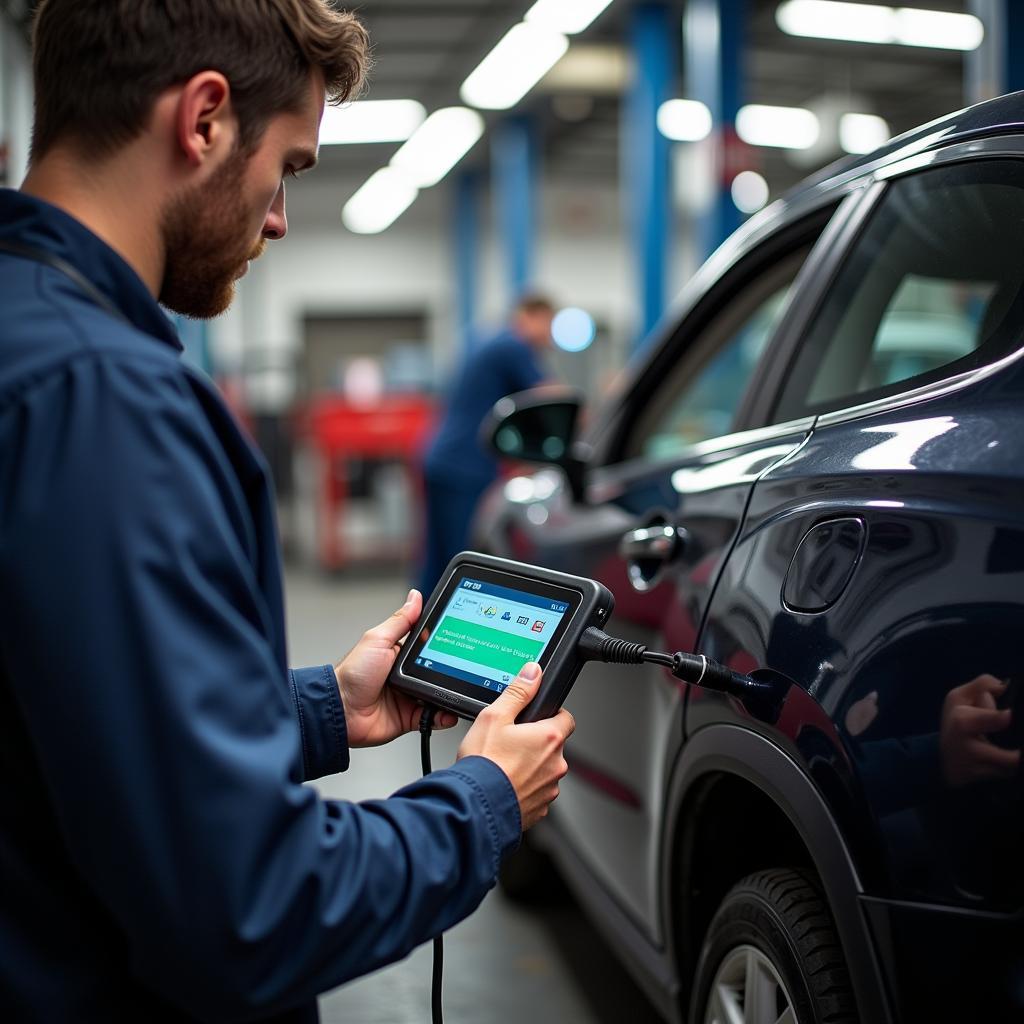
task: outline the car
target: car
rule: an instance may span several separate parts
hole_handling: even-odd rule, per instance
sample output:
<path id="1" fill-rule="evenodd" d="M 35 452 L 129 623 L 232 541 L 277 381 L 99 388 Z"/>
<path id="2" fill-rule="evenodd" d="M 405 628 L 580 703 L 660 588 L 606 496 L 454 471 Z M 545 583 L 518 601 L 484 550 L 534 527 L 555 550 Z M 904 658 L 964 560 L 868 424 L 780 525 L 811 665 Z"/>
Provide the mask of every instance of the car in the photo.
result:
<path id="1" fill-rule="evenodd" d="M 512 396 L 498 404 L 487 433 L 499 454 L 535 466 L 496 486 L 477 515 L 475 545 L 491 553 L 598 579 L 618 602 L 607 631 L 655 650 L 697 652 L 771 684 L 778 701 L 757 703 L 681 682 L 660 666 L 587 665 L 567 703 L 578 724 L 567 753 L 571 769 L 549 818 L 506 872 L 510 890 L 527 888 L 540 856 L 549 857 L 666 1019 L 677 1023 L 1011 1021 L 1024 1018 L 1024 794 L 1019 770 L 1024 720 L 1024 97 L 1024 92 L 982 103 L 895 139 L 874 153 L 832 166 L 749 220 L 701 269 L 614 391 L 589 409 L 578 394 L 558 388 Z"/>

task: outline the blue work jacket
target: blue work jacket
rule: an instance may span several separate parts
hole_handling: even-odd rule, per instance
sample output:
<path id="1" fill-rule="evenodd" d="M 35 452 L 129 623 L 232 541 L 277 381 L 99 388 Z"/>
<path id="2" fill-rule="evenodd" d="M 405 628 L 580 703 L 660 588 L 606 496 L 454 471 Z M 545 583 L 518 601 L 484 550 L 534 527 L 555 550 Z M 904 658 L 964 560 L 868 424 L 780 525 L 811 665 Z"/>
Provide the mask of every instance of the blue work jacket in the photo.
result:
<path id="1" fill-rule="evenodd" d="M 124 314 L 105 311 L 62 271 L 0 251 L 0 1020 L 18 1022 L 316 1021 L 316 994 L 400 958 L 471 912 L 494 883 L 500 860 L 520 838 L 518 803 L 506 775 L 486 758 L 466 758 L 380 801 L 357 804 L 322 799 L 304 782 L 348 767 L 344 714 L 331 666 L 288 672 L 280 566 L 269 474 L 213 388 L 182 362 L 176 333 L 137 275 L 113 250 L 66 213 L 32 198 L 4 189 L 0 194 L 0 238 L 44 249 L 68 261 Z"/>
<path id="2" fill-rule="evenodd" d="M 482 445 L 480 435 L 482 424 L 496 403 L 505 396 L 535 387 L 543 381 L 544 375 L 534 349 L 511 329 L 504 331 L 471 352 L 456 372 L 446 397 L 444 411 L 440 424 L 426 451 L 424 465 L 428 479 L 459 482 L 481 489 L 496 478 L 498 471 L 497 457 Z"/>

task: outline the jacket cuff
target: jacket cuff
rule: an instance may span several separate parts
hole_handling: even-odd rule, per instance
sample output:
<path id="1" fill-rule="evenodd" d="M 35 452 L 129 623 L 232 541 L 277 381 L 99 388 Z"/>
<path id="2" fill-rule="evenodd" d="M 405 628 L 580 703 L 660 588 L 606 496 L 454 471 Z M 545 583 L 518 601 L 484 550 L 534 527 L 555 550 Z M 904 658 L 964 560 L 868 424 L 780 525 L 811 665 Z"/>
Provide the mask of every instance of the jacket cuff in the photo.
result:
<path id="1" fill-rule="evenodd" d="M 450 768 L 442 769 L 439 774 L 449 774 L 459 777 L 470 785 L 478 796 L 492 835 L 495 851 L 494 875 L 503 859 L 517 848 L 522 836 L 522 824 L 518 799 L 510 781 L 502 769 L 492 761 L 482 756 L 469 756 L 460 760 Z"/>
<path id="2" fill-rule="evenodd" d="M 347 770 L 349 763 L 349 753 L 345 715 L 334 669 L 330 664 L 311 668 L 290 670 L 289 677 L 293 698 L 295 702 L 302 741 L 304 780 L 309 781 Z"/>

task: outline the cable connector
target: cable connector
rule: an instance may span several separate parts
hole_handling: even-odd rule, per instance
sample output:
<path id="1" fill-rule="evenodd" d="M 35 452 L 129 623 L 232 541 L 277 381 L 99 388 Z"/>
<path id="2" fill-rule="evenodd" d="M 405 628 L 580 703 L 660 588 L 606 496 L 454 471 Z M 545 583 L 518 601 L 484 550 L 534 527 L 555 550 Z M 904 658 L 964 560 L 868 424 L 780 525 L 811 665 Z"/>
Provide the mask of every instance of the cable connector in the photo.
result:
<path id="1" fill-rule="evenodd" d="M 770 684 L 733 671 L 726 666 L 700 655 L 678 652 L 673 654 L 651 651 L 644 645 L 612 637 L 592 626 L 584 631 L 578 643 L 577 651 L 584 661 L 599 661 L 611 664 L 632 664 L 653 663 L 665 667 L 677 678 L 690 684 L 725 693 L 742 699 L 775 697 L 775 688 Z"/>
<path id="2" fill-rule="evenodd" d="M 645 645 L 630 642 L 610 636 L 598 628 L 588 627 L 578 641 L 577 650 L 585 661 L 600 661 L 605 663 L 638 665 L 644 662 L 647 649 Z"/>
<path id="3" fill-rule="evenodd" d="M 739 698 L 772 697 L 775 693 L 775 688 L 772 684 L 754 679 L 746 675 L 738 673 L 719 663 L 711 660 L 702 655 L 695 655 L 678 652 L 673 655 L 670 670 L 675 677 L 703 688 L 722 692 Z"/>

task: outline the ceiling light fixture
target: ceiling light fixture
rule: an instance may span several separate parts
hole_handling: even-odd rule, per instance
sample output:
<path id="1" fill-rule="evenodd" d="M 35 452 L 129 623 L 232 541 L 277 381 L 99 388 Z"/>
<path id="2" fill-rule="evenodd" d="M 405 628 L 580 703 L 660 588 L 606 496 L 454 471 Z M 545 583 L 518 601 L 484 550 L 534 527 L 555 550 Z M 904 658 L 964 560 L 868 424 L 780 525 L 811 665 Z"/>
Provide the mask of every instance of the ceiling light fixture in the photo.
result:
<path id="1" fill-rule="evenodd" d="M 325 110 L 320 132 L 320 146 L 348 144 L 403 142 L 413 134 L 426 118 L 426 110 L 419 101 L 408 99 L 399 100 L 359 101 L 341 106 L 328 106 Z"/>
<path id="2" fill-rule="evenodd" d="M 592 23 L 610 4 L 612 0 L 538 0 L 527 13 L 524 19 L 527 23 L 538 25 L 568 35 L 577 34 L 587 29 Z"/>
<path id="3" fill-rule="evenodd" d="M 661 104 L 657 114 L 657 125 L 662 134 L 673 141 L 694 142 L 704 140 L 712 131 L 712 118 L 709 108 L 699 101 L 682 99 L 673 99 Z"/>
<path id="4" fill-rule="evenodd" d="M 821 132 L 818 117 L 808 109 L 751 104 L 743 107 L 738 111 L 736 119 L 736 131 L 741 140 L 750 145 L 791 149 L 808 149 L 816 143 Z"/>
<path id="5" fill-rule="evenodd" d="M 350 231 L 361 234 L 376 234 L 385 230 L 417 199 L 418 189 L 402 172 L 387 166 L 373 174 L 348 202 L 343 209 L 342 218 L 345 225 Z"/>
<path id="6" fill-rule="evenodd" d="M 476 111 L 463 107 L 449 107 L 434 112 L 395 154 L 391 161 L 391 167 L 401 171 L 407 179 L 420 188 L 433 186 L 443 179 L 483 135 L 485 128 L 484 120 Z"/>
<path id="7" fill-rule="evenodd" d="M 731 196 L 735 205 L 742 213 L 750 215 L 757 212 L 767 204 L 770 194 L 769 186 L 765 178 L 757 172 L 750 170 L 739 172 L 733 180 L 730 187 Z"/>
<path id="8" fill-rule="evenodd" d="M 864 154 L 869 153 L 883 145 L 892 135 L 889 124 L 881 117 L 876 115 L 857 113 L 846 113 L 841 116 L 839 122 L 839 142 L 844 151 L 851 154 Z"/>
<path id="9" fill-rule="evenodd" d="M 978 48 L 984 37 L 984 26 L 980 19 L 971 14 L 845 2 L 838 0 L 787 0 L 776 9 L 776 22 L 781 30 L 792 35 L 855 42 L 889 44 L 969 51 Z"/>
<path id="10" fill-rule="evenodd" d="M 462 100 L 471 106 L 486 109 L 508 109 L 516 105 L 568 50 L 568 40 L 564 34 L 535 24 L 520 23 L 511 29 L 462 84 L 461 93 Z"/>

